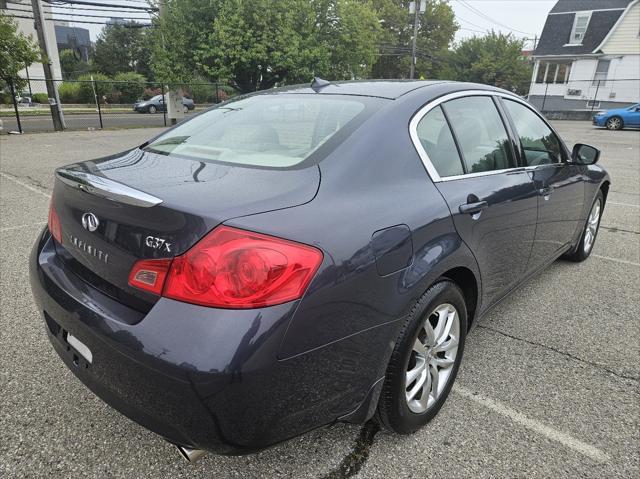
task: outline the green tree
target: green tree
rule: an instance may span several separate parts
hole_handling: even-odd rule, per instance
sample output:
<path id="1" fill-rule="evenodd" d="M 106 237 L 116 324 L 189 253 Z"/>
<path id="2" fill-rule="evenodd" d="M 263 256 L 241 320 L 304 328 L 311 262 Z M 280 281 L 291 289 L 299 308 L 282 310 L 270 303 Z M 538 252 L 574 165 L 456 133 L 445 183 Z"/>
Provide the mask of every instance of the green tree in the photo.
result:
<path id="1" fill-rule="evenodd" d="M 409 14 L 409 0 L 373 0 L 374 7 L 380 20 L 382 31 L 379 47 L 379 57 L 373 68 L 372 75 L 377 78 L 408 78 L 411 64 L 411 46 L 413 34 L 413 15 Z M 452 42 L 458 28 L 453 11 L 447 0 L 428 0 L 425 14 L 419 15 L 419 25 L 417 39 L 417 47 L 416 78 L 439 78 L 443 69 L 447 64 L 448 49 Z"/>
<path id="2" fill-rule="evenodd" d="M 449 61 L 450 75 L 456 80 L 490 84 L 522 94 L 528 90 L 533 67 L 530 62 L 522 56 L 522 51 L 524 40 L 520 40 L 509 34 L 496 33 L 492 32 L 482 37 L 473 37 L 462 41 L 452 53 Z"/>
<path id="3" fill-rule="evenodd" d="M 17 23 L 11 18 L 5 15 L 0 12 L 0 89 L 6 89 L 6 83 L 13 82 L 17 93 L 27 83 L 18 74 L 19 71 L 40 59 L 40 51 L 34 40 L 30 37 L 18 31 Z"/>
<path id="4" fill-rule="evenodd" d="M 154 28 L 148 33 L 147 38 L 151 54 L 151 67 L 155 79 L 162 82 L 186 83 L 197 79 L 208 78 L 207 72 L 196 60 L 196 56 L 201 46 L 206 43 L 207 36 L 212 27 L 216 17 L 220 0 L 211 0 L 207 2 L 200 0 L 162 0 L 165 6 L 166 12 L 165 17 L 154 19 Z"/>
<path id="5" fill-rule="evenodd" d="M 114 78 L 114 90 L 118 92 L 118 103 L 132 103 L 143 97 L 146 84 L 146 80 L 143 75 L 132 72 L 128 72 L 126 73 L 119 73 Z"/>
<path id="6" fill-rule="evenodd" d="M 59 52 L 59 58 L 63 79 L 72 79 L 76 78 L 80 75 L 89 71 L 90 65 L 79 59 L 74 51 L 70 49 L 64 49 Z"/>
<path id="7" fill-rule="evenodd" d="M 145 29 L 137 27 L 133 24 L 126 25 L 116 24 L 108 24 L 102 30 L 96 41 L 93 62 L 93 70 L 112 76 L 124 72 L 133 72 L 148 76 L 150 72 L 150 53 L 149 43 Z"/>
<path id="8" fill-rule="evenodd" d="M 315 75 L 333 79 L 348 79 L 368 76 L 375 61 L 380 26 L 372 4 L 367 0 L 214 0 L 207 3 L 194 0 L 166 0 L 166 16 L 155 21 L 152 64 L 157 78 L 170 82 L 185 83 L 197 77 L 233 82 L 245 91 L 268 88 L 275 85 L 309 81 Z"/>

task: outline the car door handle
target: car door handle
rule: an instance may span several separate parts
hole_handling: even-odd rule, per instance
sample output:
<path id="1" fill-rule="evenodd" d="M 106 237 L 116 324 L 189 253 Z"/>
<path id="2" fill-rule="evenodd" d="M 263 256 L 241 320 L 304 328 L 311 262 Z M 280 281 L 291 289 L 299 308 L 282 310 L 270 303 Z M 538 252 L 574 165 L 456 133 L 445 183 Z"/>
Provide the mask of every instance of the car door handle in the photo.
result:
<path id="1" fill-rule="evenodd" d="M 487 201 L 481 201 L 477 202 L 464 204 L 459 206 L 459 212 L 462 214 L 475 214 L 480 212 L 488 207 Z"/>

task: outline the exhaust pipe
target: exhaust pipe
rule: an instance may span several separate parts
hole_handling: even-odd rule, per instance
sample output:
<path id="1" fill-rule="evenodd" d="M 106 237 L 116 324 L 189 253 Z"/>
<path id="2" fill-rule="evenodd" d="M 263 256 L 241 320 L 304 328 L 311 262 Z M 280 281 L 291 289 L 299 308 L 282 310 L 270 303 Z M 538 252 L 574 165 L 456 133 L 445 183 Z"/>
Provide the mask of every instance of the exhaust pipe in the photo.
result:
<path id="1" fill-rule="evenodd" d="M 206 453 L 208 451 L 198 449 L 194 449 L 182 446 L 176 446 L 181 456 L 187 461 L 191 463 L 195 462 L 202 458 Z"/>

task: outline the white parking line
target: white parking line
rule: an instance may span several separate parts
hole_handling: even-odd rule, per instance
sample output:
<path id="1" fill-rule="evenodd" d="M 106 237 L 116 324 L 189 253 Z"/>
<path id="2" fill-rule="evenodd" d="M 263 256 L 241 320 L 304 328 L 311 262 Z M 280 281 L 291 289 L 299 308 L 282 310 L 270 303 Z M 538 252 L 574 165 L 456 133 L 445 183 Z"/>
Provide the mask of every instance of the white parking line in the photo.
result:
<path id="1" fill-rule="evenodd" d="M 609 457 L 606 453 L 563 432 L 548 426 L 536 420 L 532 419 L 500 402 L 478 395 L 467 389 L 461 386 L 454 386 L 453 391 L 458 394 L 509 419 L 522 426 L 563 445 L 599 463 L 605 463 L 610 461 Z"/>
<path id="2" fill-rule="evenodd" d="M 0 173 L 0 177 L 4 178 L 26 188 L 33 192 L 43 196 L 49 199 L 51 196 L 43 191 L 16 178 L 11 175 L 1 172 Z"/>
<path id="3" fill-rule="evenodd" d="M 25 228 L 27 228 L 39 226 L 43 226 L 45 222 L 41 222 L 43 223 L 30 224 L 15 226 L 8 227 L 4 227 L 0 228 L 0 232 L 3 232 L 15 230 Z"/>
<path id="4" fill-rule="evenodd" d="M 624 264 L 635 266 L 640 266 L 640 263 L 621 259 L 604 256 L 599 255 L 595 254 L 592 254 L 592 256 L 601 259 L 619 263 Z"/>
<path id="5" fill-rule="evenodd" d="M 627 203 L 614 202 L 612 201 L 607 201 L 607 205 L 622 206 L 627 207 L 640 208 L 640 205 L 633 204 Z"/>

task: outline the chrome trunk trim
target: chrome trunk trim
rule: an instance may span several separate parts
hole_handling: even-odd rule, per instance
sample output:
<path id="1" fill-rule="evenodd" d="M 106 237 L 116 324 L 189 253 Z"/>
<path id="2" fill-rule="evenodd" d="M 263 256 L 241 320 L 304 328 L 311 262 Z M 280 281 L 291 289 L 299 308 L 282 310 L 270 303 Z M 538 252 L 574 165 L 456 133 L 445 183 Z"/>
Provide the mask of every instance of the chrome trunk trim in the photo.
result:
<path id="1" fill-rule="evenodd" d="M 56 171 L 56 177 L 66 184 L 72 187 L 93 195 L 117 202 L 140 207 L 151 207 L 160 204 L 163 200 L 115 181 L 85 172 L 61 168 Z"/>

